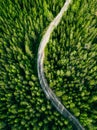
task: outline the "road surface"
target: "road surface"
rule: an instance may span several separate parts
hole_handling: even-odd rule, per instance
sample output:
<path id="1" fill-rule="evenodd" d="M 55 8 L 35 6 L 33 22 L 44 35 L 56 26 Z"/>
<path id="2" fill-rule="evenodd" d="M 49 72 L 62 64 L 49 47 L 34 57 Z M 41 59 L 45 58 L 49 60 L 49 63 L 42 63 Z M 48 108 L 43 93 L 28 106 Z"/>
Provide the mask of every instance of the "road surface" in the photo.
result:
<path id="1" fill-rule="evenodd" d="M 55 28 L 56 28 L 60 21 L 65 11 L 67 11 L 69 4 L 73 1 L 71 0 L 66 0 L 66 3 L 65 1 L 64 5 L 58 14 L 50 24 L 48 27 L 48 28 L 45 34 L 44 34 L 39 46 L 38 53 L 37 62 L 37 66 L 38 76 L 40 83 L 41 86 L 43 90 L 46 95 L 47 99 L 49 99 L 56 109 L 66 118 L 70 121 L 72 122 L 75 127 L 76 130 L 85 130 L 80 123 L 66 108 L 60 101 L 58 98 L 50 88 L 45 77 L 43 67 L 44 54 L 44 50 L 49 40 L 51 34 Z"/>

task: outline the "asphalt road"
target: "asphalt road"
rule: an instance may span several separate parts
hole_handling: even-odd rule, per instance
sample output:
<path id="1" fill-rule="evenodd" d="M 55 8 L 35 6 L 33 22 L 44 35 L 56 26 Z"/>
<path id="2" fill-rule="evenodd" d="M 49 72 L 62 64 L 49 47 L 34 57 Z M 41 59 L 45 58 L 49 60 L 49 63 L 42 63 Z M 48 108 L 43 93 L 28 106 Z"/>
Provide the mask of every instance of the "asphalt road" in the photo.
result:
<path id="1" fill-rule="evenodd" d="M 43 67 L 44 54 L 44 50 L 49 40 L 51 34 L 55 28 L 59 23 L 65 11 L 67 11 L 69 4 L 73 1 L 71 0 L 66 0 L 66 3 L 65 1 L 64 5 L 58 14 L 50 24 L 47 29 L 46 33 L 44 34 L 39 46 L 38 52 L 37 63 L 38 79 L 39 77 L 40 84 L 47 98 L 48 99 L 49 99 L 55 108 L 66 118 L 73 123 L 73 124 L 75 128 L 73 129 L 78 130 L 85 130 L 80 123 L 66 108 L 60 101 L 58 98 L 50 88 L 45 77 Z"/>

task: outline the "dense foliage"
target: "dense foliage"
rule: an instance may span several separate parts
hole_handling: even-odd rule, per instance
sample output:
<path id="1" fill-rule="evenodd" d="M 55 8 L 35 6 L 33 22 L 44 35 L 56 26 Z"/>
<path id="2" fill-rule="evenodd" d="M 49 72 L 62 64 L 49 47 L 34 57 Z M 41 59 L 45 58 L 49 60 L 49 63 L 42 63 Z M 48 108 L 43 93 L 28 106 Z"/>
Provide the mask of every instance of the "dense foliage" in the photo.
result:
<path id="1" fill-rule="evenodd" d="M 52 130 L 71 130 L 72 128 L 68 121 L 61 116 L 53 107 L 49 101 L 48 102 L 46 98 L 42 91 L 38 80 L 37 73 L 36 63 L 37 55 L 37 51 L 41 38 L 45 31 L 45 29 L 52 20 L 60 10 L 64 3 L 64 0 L 13 0 L 2 0 L 0 3 L 0 130 L 49 130 L 49 128 Z M 79 2 L 72 3 L 71 7 L 64 17 L 57 29 L 53 33 L 49 43 L 47 47 L 45 63 L 45 72 L 49 83 L 52 88 L 66 106 L 68 108 L 78 117 L 84 126 L 91 128 L 97 129 L 97 109 L 93 106 L 97 105 L 97 87 L 97 68 L 96 55 L 97 49 L 96 30 L 97 17 L 96 2 L 93 0 L 82 0 L 87 3 L 83 10 L 84 3 L 82 4 L 81 0 L 77 1 Z"/>
<path id="2" fill-rule="evenodd" d="M 55 30 L 52 34 L 52 35 L 48 44 L 45 51 L 46 54 L 45 59 L 45 71 L 46 77 L 50 86 L 63 103 L 79 120 L 83 126 L 87 129 L 92 130 L 96 130 L 97 128 L 97 75 L 97 13 L 97 3 L 92 3 L 95 1 L 86 1 L 84 0 L 82 4 L 81 1 L 82 0 L 75 2 L 69 9 L 66 14 L 64 14 L 63 18 L 60 24 Z"/>

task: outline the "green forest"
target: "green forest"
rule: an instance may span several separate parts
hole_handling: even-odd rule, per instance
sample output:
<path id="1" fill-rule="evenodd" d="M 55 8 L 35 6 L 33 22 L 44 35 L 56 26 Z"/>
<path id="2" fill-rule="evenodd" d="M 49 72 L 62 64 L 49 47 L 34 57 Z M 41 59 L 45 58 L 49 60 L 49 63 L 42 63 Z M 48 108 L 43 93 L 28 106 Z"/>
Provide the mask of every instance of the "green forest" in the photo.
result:
<path id="1" fill-rule="evenodd" d="M 40 85 L 37 73 L 37 54 L 39 45 L 43 35 L 47 29 L 47 28 L 50 23 L 59 12 L 64 4 L 65 0 L 0 0 L 0 130 L 74 130 L 73 125 L 58 112 L 47 99 Z M 45 49 L 44 70 L 46 78 L 50 87 L 58 97 L 64 105 L 80 122 L 83 127 L 87 130 L 97 130 L 97 0 L 72 0 L 72 2 L 67 10 L 64 14 L 61 21 L 58 26 L 52 33 L 49 41 Z"/>

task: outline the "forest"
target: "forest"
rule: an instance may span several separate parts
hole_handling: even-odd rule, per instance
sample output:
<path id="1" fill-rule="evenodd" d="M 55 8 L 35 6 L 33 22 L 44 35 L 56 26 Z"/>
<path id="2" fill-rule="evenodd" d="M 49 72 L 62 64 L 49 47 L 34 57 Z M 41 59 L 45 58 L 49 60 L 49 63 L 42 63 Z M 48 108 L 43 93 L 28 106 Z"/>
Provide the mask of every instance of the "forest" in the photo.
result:
<path id="1" fill-rule="evenodd" d="M 38 49 L 41 39 L 47 28 L 50 23 L 58 13 L 64 4 L 65 0 L 26 0 L 2 0 L 0 3 L 0 130 L 73 130 L 72 124 L 59 113 L 52 105 L 50 101 L 48 101 L 40 85 L 37 73 L 37 55 Z M 50 87 L 58 97 L 67 109 L 79 120 L 82 125 L 87 130 L 97 130 L 97 64 L 97 0 L 72 0 L 67 12 L 63 16 L 61 21 L 57 28 L 53 31 L 45 50 L 44 69 L 45 75 L 47 80 Z"/>

